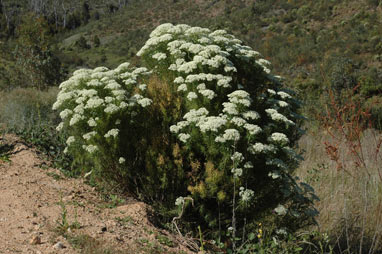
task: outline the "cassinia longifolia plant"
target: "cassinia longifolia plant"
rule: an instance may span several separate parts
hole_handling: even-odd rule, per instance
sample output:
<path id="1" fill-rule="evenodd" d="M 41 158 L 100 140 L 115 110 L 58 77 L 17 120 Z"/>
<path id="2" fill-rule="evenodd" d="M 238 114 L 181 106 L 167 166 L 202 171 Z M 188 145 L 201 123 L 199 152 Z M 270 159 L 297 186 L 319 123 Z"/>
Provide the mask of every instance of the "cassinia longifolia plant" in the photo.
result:
<path id="1" fill-rule="evenodd" d="M 215 232 L 225 231 L 230 226 L 236 232 L 250 227 L 260 221 L 293 231 L 314 220 L 314 191 L 309 185 L 302 183 L 292 174 L 301 159 L 293 147 L 302 133 L 299 126 L 303 118 L 297 113 L 299 103 L 293 96 L 293 92 L 283 87 L 280 77 L 271 74 L 271 64 L 257 52 L 223 30 L 211 31 L 205 28 L 182 25 L 162 24 L 150 34 L 150 38 L 138 53 L 152 72 L 169 86 L 171 92 L 181 99 L 181 118 L 170 124 L 166 130 L 176 136 L 179 142 L 192 158 L 190 163 L 183 163 L 184 189 L 179 191 L 179 196 L 189 193 L 195 202 L 195 210 L 191 208 L 186 211 L 192 213 L 196 210 L 202 223 Z M 75 134 L 67 139 L 68 151 L 86 161 L 86 157 L 100 160 L 101 170 L 114 173 L 108 168 L 134 166 L 135 159 L 128 155 L 133 152 L 130 143 L 137 141 L 140 131 L 150 132 L 150 126 L 142 124 L 136 118 L 155 103 L 146 92 L 146 86 L 137 80 L 150 73 L 146 68 L 129 69 L 126 63 L 113 70 L 102 67 L 91 70 L 77 70 L 71 78 L 60 85 L 60 92 L 53 109 L 58 109 L 63 120 L 57 130 L 65 128 Z M 181 197 L 176 200 L 176 205 L 184 205 Z M 167 170 L 163 177 L 171 177 L 171 169 Z M 116 177 L 126 177 L 122 174 Z"/>
<path id="2" fill-rule="evenodd" d="M 146 107 L 150 105 L 153 101 L 145 97 L 146 85 L 138 82 L 140 78 L 149 75 L 147 68 L 129 68 L 129 63 L 124 63 L 115 69 L 111 70 L 105 67 L 98 67 L 93 70 L 87 69 L 82 69 L 75 71 L 70 79 L 64 82 L 59 86 L 60 90 L 56 101 L 53 106 L 53 110 L 59 110 L 62 121 L 57 127 L 58 132 L 65 128 L 71 134 L 66 141 L 67 146 L 64 152 L 70 152 L 78 161 L 84 161 L 88 160 L 87 164 L 100 165 L 94 169 L 102 171 L 102 167 L 109 167 L 110 173 L 117 174 L 116 168 L 123 166 L 126 161 L 126 156 L 129 156 L 127 147 L 129 142 L 125 141 L 126 137 L 132 137 L 136 127 L 135 120 L 138 114 Z M 118 178 L 120 175 L 113 177 Z"/>
<path id="3" fill-rule="evenodd" d="M 150 34 L 150 38 L 137 54 L 163 79 L 167 81 L 183 100 L 185 113 L 182 119 L 170 127 L 170 131 L 192 152 L 200 156 L 201 167 L 198 172 L 193 171 L 188 189 L 198 205 L 199 210 L 211 227 L 222 224 L 225 220 L 230 221 L 226 211 L 239 212 L 241 218 L 248 216 L 254 219 L 260 219 L 272 211 L 282 217 L 285 225 L 293 230 L 302 225 L 293 221 L 305 222 L 316 213 L 312 205 L 315 196 L 312 188 L 305 183 L 301 183 L 291 174 L 297 166 L 301 158 L 292 147 L 302 133 L 298 126 L 302 117 L 296 113 L 300 103 L 293 97 L 293 92 L 282 87 L 280 77 L 271 74 L 271 65 L 269 61 L 262 59 L 260 54 L 223 30 L 211 31 L 209 29 L 184 25 L 163 24 L 159 26 Z M 235 204 L 236 194 L 241 201 Z"/>

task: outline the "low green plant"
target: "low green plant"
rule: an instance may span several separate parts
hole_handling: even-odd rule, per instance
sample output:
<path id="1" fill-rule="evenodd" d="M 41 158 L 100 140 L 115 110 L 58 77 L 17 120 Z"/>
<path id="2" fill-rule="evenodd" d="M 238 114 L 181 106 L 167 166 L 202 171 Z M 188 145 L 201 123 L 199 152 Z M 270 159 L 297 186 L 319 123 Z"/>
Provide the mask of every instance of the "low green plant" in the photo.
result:
<path id="1" fill-rule="evenodd" d="M 155 235 L 155 237 L 160 244 L 168 247 L 174 247 L 176 246 L 174 242 L 168 237 L 162 234 L 159 233 Z"/>
<path id="2" fill-rule="evenodd" d="M 280 253 L 281 254 L 333 254 L 333 248 L 330 244 L 330 240 L 327 234 L 321 234 L 317 231 L 307 232 L 302 232 L 291 234 L 283 229 L 279 229 L 272 233 L 273 232 L 267 231 L 260 222 L 256 231 L 248 234 L 244 240 L 240 236 L 235 240 L 242 243 L 235 250 L 218 240 L 210 242 L 214 254 L 230 253 L 247 254 L 253 254 L 257 253 L 266 254 Z M 232 237 L 232 231 L 227 231 L 227 237 Z"/>
<path id="3" fill-rule="evenodd" d="M 12 150 L 14 146 L 6 143 L 3 138 L 0 137 L 0 162 L 6 162 L 11 163 L 10 156 L 9 152 L 12 151 Z M 1 137 L 1 133 L 0 131 L 0 135 Z"/>
<path id="4" fill-rule="evenodd" d="M 59 203 L 61 209 L 60 218 L 56 221 L 57 225 L 56 230 L 57 228 L 57 232 L 61 234 L 65 234 L 69 228 L 70 226 L 67 216 L 67 211 L 65 203 L 61 199 Z"/>
<path id="5" fill-rule="evenodd" d="M 115 220 L 123 225 L 127 225 L 131 223 L 133 223 L 132 220 L 133 219 L 129 216 L 124 217 L 120 218 L 122 217 L 116 217 L 114 218 Z"/>
<path id="6" fill-rule="evenodd" d="M 75 215 L 74 222 L 72 223 L 70 223 L 68 217 L 68 213 L 65 202 L 61 199 L 58 203 L 61 209 L 60 218 L 56 220 L 56 224 L 57 224 L 55 231 L 59 234 L 64 235 L 66 235 L 69 229 L 77 229 L 81 228 L 81 224 L 78 221 L 77 214 L 77 210 L 75 210 Z"/>

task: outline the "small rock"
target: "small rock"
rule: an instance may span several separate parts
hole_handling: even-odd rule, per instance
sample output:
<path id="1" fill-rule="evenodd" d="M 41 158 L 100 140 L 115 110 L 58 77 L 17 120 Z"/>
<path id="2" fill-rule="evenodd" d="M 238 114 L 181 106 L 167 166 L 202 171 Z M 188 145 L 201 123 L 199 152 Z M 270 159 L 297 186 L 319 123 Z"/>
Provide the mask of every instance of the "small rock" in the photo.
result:
<path id="1" fill-rule="evenodd" d="M 64 203 L 65 202 L 69 201 L 73 199 L 73 195 L 70 195 L 63 198 Z"/>
<path id="2" fill-rule="evenodd" d="M 56 249 L 63 249 L 67 247 L 61 242 L 57 242 L 54 246 L 53 244 L 53 248 Z"/>
<path id="3" fill-rule="evenodd" d="M 35 236 L 30 240 L 30 244 L 35 245 L 41 244 L 41 238 L 39 236 Z"/>
<path id="4" fill-rule="evenodd" d="M 107 231 L 107 227 L 105 226 L 104 225 L 101 229 L 101 232 L 106 232 Z"/>

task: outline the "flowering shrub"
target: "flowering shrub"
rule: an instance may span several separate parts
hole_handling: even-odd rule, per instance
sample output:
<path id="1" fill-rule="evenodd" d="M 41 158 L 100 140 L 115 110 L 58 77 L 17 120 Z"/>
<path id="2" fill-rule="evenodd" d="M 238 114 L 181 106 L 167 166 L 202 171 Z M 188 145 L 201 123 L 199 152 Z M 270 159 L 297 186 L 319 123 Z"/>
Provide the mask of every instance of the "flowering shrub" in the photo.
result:
<path id="1" fill-rule="evenodd" d="M 61 84 L 57 99 L 52 108 L 59 111 L 62 122 L 58 125 L 57 130 L 67 129 L 71 135 L 66 142 L 67 146 L 65 151 L 73 155 L 79 161 L 83 161 L 98 173 L 106 174 L 115 179 L 122 176 L 119 169 L 125 166 L 126 160 L 132 147 L 125 139 L 132 138 L 140 124 L 136 122 L 138 114 L 140 114 L 153 102 L 145 97 L 146 85 L 138 82 L 140 78 L 150 73 L 146 68 L 129 69 L 129 63 L 124 63 L 112 71 L 105 67 L 99 67 L 93 70 L 83 69 L 75 71 L 70 79 Z"/>
<path id="2" fill-rule="evenodd" d="M 93 180 L 112 182 L 119 184 L 121 190 L 126 190 L 147 201 L 157 201 L 173 205 L 173 200 L 181 193 L 185 176 L 182 166 L 184 162 L 182 151 L 176 143 L 175 137 L 172 137 L 168 127 L 179 110 L 176 104 L 177 100 L 164 90 L 165 85 L 154 79 L 147 79 L 149 72 L 146 68 L 130 68 L 127 62 L 114 69 L 110 70 L 104 67 L 99 67 L 93 70 L 85 69 L 75 71 L 70 79 L 61 84 L 57 99 L 52 108 L 59 111 L 62 121 L 57 128 L 58 132 L 66 130 L 70 135 L 66 142 L 67 146 L 65 151 L 74 157 L 76 166 L 86 171 L 92 171 Z"/>
<path id="3" fill-rule="evenodd" d="M 270 63 L 233 36 L 222 30 L 212 32 L 208 29 L 183 25 L 164 24 L 155 29 L 146 43 L 138 53 L 155 74 L 146 80 L 147 85 L 141 83 L 142 78 L 150 74 L 146 68 L 131 69 L 126 63 L 113 70 L 102 67 L 91 70 L 77 70 L 71 78 L 60 85 L 60 92 L 53 109 L 59 109 L 62 122 L 56 129 L 67 129 L 71 135 L 68 139 L 66 151 L 74 156 L 83 168 L 93 169 L 98 176 L 113 180 L 145 199 L 162 202 L 173 208 L 174 202 L 183 209 L 184 200 L 194 200 L 196 209 L 185 208 L 185 216 L 191 220 L 197 215 L 198 224 L 202 224 L 215 232 L 231 227 L 233 240 L 237 231 L 245 231 L 248 226 L 256 226 L 256 221 L 276 222 L 278 226 L 294 230 L 313 218 L 312 201 L 315 197 L 312 188 L 293 177 L 292 173 L 301 158 L 292 147 L 302 132 L 298 126 L 302 118 L 296 112 L 300 103 L 293 98 L 293 92 L 282 87 L 281 78 L 271 74 Z"/>
<path id="4" fill-rule="evenodd" d="M 171 88 L 181 99 L 183 114 L 182 119 L 170 126 L 170 130 L 189 151 L 197 157 L 198 165 L 191 168 L 188 189 L 194 199 L 200 213 L 211 229 L 232 224 L 234 229 L 243 227 L 246 220 L 236 221 L 235 217 L 248 218 L 251 222 L 268 217 L 272 211 L 280 216 L 275 219 L 292 229 L 296 229 L 316 212 L 312 207 L 312 201 L 315 197 L 312 188 L 304 183 L 299 184 L 292 174 L 301 158 L 292 147 L 301 134 L 298 124 L 303 118 L 296 113 L 299 103 L 293 97 L 293 92 L 283 88 L 280 77 L 271 74 L 270 63 L 257 52 L 246 46 L 232 35 L 223 30 L 211 31 L 209 29 L 184 25 L 162 24 L 151 33 L 150 38 L 138 53 L 145 61 Z"/>

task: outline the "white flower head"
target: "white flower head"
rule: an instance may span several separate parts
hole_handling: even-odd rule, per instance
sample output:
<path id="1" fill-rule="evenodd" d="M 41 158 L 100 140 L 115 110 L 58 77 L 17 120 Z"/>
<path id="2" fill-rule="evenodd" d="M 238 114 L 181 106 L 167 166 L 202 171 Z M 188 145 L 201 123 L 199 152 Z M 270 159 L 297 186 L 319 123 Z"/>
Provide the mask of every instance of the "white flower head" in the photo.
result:
<path id="1" fill-rule="evenodd" d="M 239 196 L 240 196 L 242 201 L 244 202 L 248 202 L 252 200 L 254 196 L 254 191 L 249 189 L 245 189 L 244 187 L 240 187 Z"/>
<path id="2" fill-rule="evenodd" d="M 187 99 L 191 101 L 197 98 L 198 97 L 196 93 L 194 92 L 189 92 L 187 96 Z"/>
<path id="3" fill-rule="evenodd" d="M 66 140 L 66 144 L 69 146 L 73 143 L 75 142 L 75 137 L 73 136 L 72 136 L 68 137 L 68 139 Z"/>
<path id="4" fill-rule="evenodd" d="M 243 171 L 242 168 L 232 168 L 231 171 L 232 174 L 233 172 L 234 177 L 237 178 L 241 176 L 242 176 Z"/>
<path id="5" fill-rule="evenodd" d="M 277 149 L 276 149 L 274 145 L 270 144 L 272 145 L 263 144 L 258 142 L 248 148 L 248 151 L 252 153 L 252 154 L 269 153 L 275 153 Z"/>
<path id="6" fill-rule="evenodd" d="M 145 84 L 141 84 L 137 87 L 142 91 L 145 91 L 147 89 L 147 85 Z"/>
<path id="7" fill-rule="evenodd" d="M 85 118 L 83 115 L 79 114 L 78 115 L 77 113 L 73 115 L 69 123 L 70 126 L 73 126 L 74 125 Z"/>
<path id="8" fill-rule="evenodd" d="M 277 132 L 273 133 L 272 133 L 271 137 L 269 139 L 274 142 L 277 143 L 285 144 L 289 143 L 289 140 L 285 134 Z"/>
<path id="9" fill-rule="evenodd" d="M 95 120 L 96 119 L 90 118 L 92 119 L 89 119 L 87 123 L 88 123 L 89 127 L 93 127 L 97 126 L 97 124 Z"/>
<path id="10" fill-rule="evenodd" d="M 89 140 L 97 134 L 95 131 L 91 131 L 93 132 L 89 132 L 83 135 L 83 137 L 85 140 Z"/>
<path id="11" fill-rule="evenodd" d="M 266 109 L 265 112 L 270 116 L 272 120 L 279 122 L 284 122 L 290 125 L 295 125 L 295 123 L 294 122 L 290 120 L 286 117 L 278 112 L 277 110 L 273 109 Z"/>
<path id="12" fill-rule="evenodd" d="M 246 120 L 242 119 L 244 118 L 238 117 L 236 117 L 236 116 L 232 118 L 231 121 L 231 122 L 235 124 L 236 126 L 241 127 L 245 126 L 247 124 Z"/>
<path id="13" fill-rule="evenodd" d="M 64 110 L 60 112 L 60 116 L 62 120 L 63 120 L 69 117 L 73 112 L 72 110 L 68 109 L 64 109 Z"/>
<path id="14" fill-rule="evenodd" d="M 189 134 L 181 133 L 178 135 L 179 140 L 183 142 L 184 143 L 186 143 L 190 137 L 190 135 Z"/>
<path id="15" fill-rule="evenodd" d="M 159 61 L 163 60 L 167 58 L 166 54 L 162 53 L 157 53 L 153 55 L 152 58 L 157 60 Z"/>
<path id="16" fill-rule="evenodd" d="M 251 161 L 249 161 L 244 164 L 244 168 L 249 169 L 254 168 L 254 167 Z"/>
<path id="17" fill-rule="evenodd" d="M 288 93 L 281 91 L 276 93 L 283 99 L 288 99 L 292 98 Z"/>
<path id="18" fill-rule="evenodd" d="M 114 137 L 114 138 L 117 137 L 118 133 L 119 135 L 119 129 L 112 129 L 108 131 L 104 136 L 105 138 Z"/>
<path id="19" fill-rule="evenodd" d="M 152 100 L 148 98 L 143 98 L 137 101 L 137 103 L 143 107 L 149 106 L 152 102 Z"/>
<path id="20" fill-rule="evenodd" d="M 217 132 L 219 129 L 227 123 L 227 122 L 228 121 L 221 117 L 211 116 L 206 117 L 202 116 L 204 117 L 200 117 L 198 123 L 197 121 L 197 125 L 203 133 L 207 131 Z"/>
<path id="21" fill-rule="evenodd" d="M 224 109 L 223 107 L 223 112 L 228 114 L 231 115 L 238 115 L 239 113 L 235 104 L 230 102 L 224 102 L 223 105 Z"/>
<path id="22" fill-rule="evenodd" d="M 177 206 L 180 206 L 184 204 L 185 200 L 184 201 L 184 197 L 181 196 L 177 198 L 175 202 L 176 207 Z"/>
<path id="23" fill-rule="evenodd" d="M 198 90 L 202 90 L 206 89 L 206 87 L 205 83 L 202 83 L 198 85 L 197 88 Z"/>
<path id="24" fill-rule="evenodd" d="M 286 215 L 288 210 L 286 209 L 288 208 L 284 208 L 286 207 L 280 204 L 273 210 L 275 211 L 277 215 L 282 216 Z"/>
<path id="25" fill-rule="evenodd" d="M 236 152 L 231 156 L 231 160 L 237 163 L 241 163 L 244 159 L 244 158 L 243 154 L 239 152 Z"/>
<path id="26" fill-rule="evenodd" d="M 173 82 L 176 84 L 181 84 L 185 82 L 184 78 L 180 76 L 176 77 L 178 78 L 175 78 Z"/>
<path id="27" fill-rule="evenodd" d="M 187 85 L 183 83 L 184 84 L 179 85 L 177 89 L 178 92 L 186 92 L 187 90 Z"/>
<path id="28" fill-rule="evenodd" d="M 203 89 L 205 90 L 199 90 L 200 95 L 201 94 L 205 97 L 211 100 L 217 96 L 215 92 L 213 90 L 207 89 Z"/>
<path id="29" fill-rule="evenodd" d="M 180 127 L 176 125 L 172 125 L 171 127 L 170 125 L 170 132 L 174 133 L 178 133 L 179 132 L 181 128 Z"/>
<path id="30" fill-rule="evenodd" d="M 244 113 L 243 112 L 243 117 L 248 120 L 256 120 L 260 118 L 260 116 L 257 112 L 253 111 L 248 111 Z"/>
<path id="31" fill-rule="evenodd" d="M 63 128 L 64 127 L 64 123 L 62 122 L 60 122 L 58 126 L 56 128 L 57 131 L 61 131 Z"/>
<path id="32" fill-rule="evenodd" d="M 240 135 L 239 131 L 238 131 L 235 129 L 229 129 L 225 130 L 225 131 L 223 135 L 223 138 L 228 141 L 233 141 L 235 142 L 239 140 L 240 139 Z"/>
<path id="33" fill-rule="evenodd" d="M 121 157 L 119 159 L 119 164 L 121 164 L 125 163 L 126 159 L 125 161 L 125 158 Z"/>
<path id="34" fill-rule="evenodd" d="M 91 154 L 97 151 L 98 149 L 98 147 L 94 145 L 90 145 L 86 146 L 84 144 L 83 149 L 85 150 L 89 153 Z"/>

